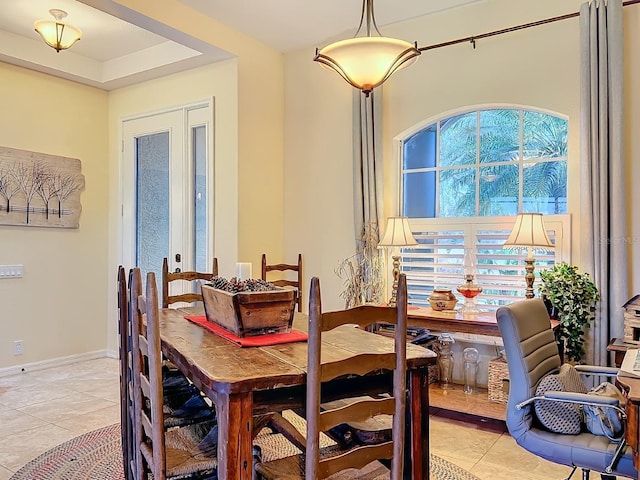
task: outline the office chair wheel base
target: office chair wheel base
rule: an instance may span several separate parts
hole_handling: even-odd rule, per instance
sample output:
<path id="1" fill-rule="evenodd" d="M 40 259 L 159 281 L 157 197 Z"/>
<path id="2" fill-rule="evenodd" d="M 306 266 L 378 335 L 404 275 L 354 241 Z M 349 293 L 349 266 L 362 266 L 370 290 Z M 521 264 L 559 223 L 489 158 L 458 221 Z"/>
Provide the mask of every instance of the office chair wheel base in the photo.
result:
<path id="1" fill-rule="evenodd" d="M 616 480 L 617 477 L 614 475 L 604 474 L 600 474 L 601 480 Z"/>

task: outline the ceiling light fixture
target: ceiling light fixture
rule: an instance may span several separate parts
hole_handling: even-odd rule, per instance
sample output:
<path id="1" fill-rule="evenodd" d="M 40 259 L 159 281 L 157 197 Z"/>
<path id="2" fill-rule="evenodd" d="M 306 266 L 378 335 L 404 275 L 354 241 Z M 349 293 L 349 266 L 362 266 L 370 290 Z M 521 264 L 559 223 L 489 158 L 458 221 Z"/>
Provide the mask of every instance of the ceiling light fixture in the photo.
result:
<path id="1" fill-rule="evenodd" d="M 81 38 L 82 32 L 77 28 L 69 24 L 61 21 L 68 15 L 65 11 L 58 9 L 52 9 L 48 12 L 53 16 L 55 20 L 39 20 L 34 23 L 35 32 L 38 32 L 44 41 L 58 52 L 69 48 Z"/>
<path id="2" fill-rule="evenodd" d="M 351 85 L 360 90 L 367 96 L 376 87 L 380 85 L 390 77 L 393 73 L 414 63 L 421 52 L 417 49 L 417 42 L 413 44 L 402 40 L 382 36 L 375 21 L 373 5 L 373 0 L 363 0 L 361 17 L 359 26 L 353 38 L 336 42 L 328 45 L 321 49 L 316 49 L 315 61 L 336 72 Z M 366 36 L 358 37 L 362 29 L 365 24 Z M 377 32 L 377 36 L 371 36 L 372 28 Z"/>

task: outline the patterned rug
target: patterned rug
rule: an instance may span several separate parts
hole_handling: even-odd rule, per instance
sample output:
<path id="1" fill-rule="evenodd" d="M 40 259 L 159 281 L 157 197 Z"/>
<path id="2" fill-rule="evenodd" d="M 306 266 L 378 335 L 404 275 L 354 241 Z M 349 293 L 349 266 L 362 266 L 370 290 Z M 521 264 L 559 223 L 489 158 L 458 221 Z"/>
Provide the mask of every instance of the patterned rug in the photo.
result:
<path id="1" fill-rule="evenodd" d="M 119 424 L 115 424 L 79 436 L 53 448 L 29 462 L 13 475 L 10 480 L 124 480 L 122 463 L 120 431 Z M 431 459 L 431 480 L 479 480 L 475 476 L 453 464 L 432 454 Z M 385 478 L 380 476 L 375 476 L 371 478 Z"/>

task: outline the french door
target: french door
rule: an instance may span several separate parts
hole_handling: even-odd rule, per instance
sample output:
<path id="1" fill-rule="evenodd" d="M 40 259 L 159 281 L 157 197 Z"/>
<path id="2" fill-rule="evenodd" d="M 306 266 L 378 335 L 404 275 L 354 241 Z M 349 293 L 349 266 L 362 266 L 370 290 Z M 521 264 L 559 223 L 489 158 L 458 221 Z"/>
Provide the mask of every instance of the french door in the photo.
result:
<path id="1" fill-rule="evenodd" d="M 156 281 L 160 281 L 163 258 L 167 257 L 171 271 L 186 270 L 211 271 L 208 259 L 213 257 L 212 246 L 212 204 L 206 200 L 212 197 L 211 190 L 213 170 L 211 166 L 209 142 L 212 116 L 210 104 L 185 107 L 152 115 L 143 116 L 123 121 L 123 203 L 122 207 L 123 223 L 123 263 L 140 267 L 144 276 L 150 271 L 156 272 Z M 172 294 L 179 294 L 181 286 L 171 284 Z"/>

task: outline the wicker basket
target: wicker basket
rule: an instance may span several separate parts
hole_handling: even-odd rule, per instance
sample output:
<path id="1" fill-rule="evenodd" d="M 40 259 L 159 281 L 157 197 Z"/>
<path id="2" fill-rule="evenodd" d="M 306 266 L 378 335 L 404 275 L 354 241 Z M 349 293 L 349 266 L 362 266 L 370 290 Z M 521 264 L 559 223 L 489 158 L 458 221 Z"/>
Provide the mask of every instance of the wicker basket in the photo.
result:
<path id="1" fill-rule="evenodd" d="M 489 361 L 488 374 L 488 397 L 490 401 L 502 404 L 507 404 L 508 400 L 509 384 L 509 373 L 505 357 L 500 357 Z"/>

